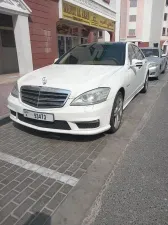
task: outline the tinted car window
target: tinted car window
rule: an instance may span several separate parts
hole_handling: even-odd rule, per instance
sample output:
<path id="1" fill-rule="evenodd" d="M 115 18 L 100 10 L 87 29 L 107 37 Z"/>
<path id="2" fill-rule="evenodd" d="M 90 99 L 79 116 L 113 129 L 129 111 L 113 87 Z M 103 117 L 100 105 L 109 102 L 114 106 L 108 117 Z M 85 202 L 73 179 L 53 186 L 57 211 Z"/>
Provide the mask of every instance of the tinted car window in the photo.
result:
<path id="1" fill-rule="evenodd" d="M 159 57 L 159 49 L 141 49 L 145 56 L 146 57 L 154 56 Z"/>
<path id="2" fill-rule="evenodd" d="M 97 44 L 88 45 L 84 45 L 78 46 L 69 51 L 69 52 L 60 58 L 57 62 L 57 64 L 70 64 L 89 65 L 113 65 L 117 66 L 126 64 L 125 63 L 125 53 L 126 45 L 124 44 L 103 44 L 95 43 Z"/>

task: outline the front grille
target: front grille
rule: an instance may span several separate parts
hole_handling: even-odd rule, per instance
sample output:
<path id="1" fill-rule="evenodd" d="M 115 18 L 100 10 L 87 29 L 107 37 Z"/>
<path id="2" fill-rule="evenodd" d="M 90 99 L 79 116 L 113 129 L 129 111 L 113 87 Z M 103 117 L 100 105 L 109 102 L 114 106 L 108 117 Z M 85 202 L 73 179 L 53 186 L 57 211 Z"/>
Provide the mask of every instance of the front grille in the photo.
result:
<path id="1" fill-rule="evenodd" d="M 67 130 L 71 130 L 71 129 L 69 125 L 66 121 L 62 121 L 56 120 L 53 122 L 41 121 L 28 118 L 24 117 L 22 114 L 18 113 L 18 119 L 23 122 L 39 127 L 52 129 Z"/>
<path id="2" fill-rule="evenodd" d="M 22 102 L 33 107 L 38 108 L 59 108 L 63 107 L 67 100 L 70 94 L 70 91 L 67 90 L 54 88 L 37 86 L 22 86 L 21 89 L 21 98 Z"/>

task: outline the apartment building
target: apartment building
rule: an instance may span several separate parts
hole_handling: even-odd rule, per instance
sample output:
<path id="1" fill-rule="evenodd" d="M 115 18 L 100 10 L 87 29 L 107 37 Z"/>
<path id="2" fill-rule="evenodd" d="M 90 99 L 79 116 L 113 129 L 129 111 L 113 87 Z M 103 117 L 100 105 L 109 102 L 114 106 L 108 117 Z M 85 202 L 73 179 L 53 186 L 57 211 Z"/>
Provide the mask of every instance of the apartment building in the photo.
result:
<path id="1" fill-rule="evenodd" d="M 160 45 L 161 36 L 163 21 L 164 12 L 165 8 L 166 0 L 121 0 L 121 11 L 120 32 L 120 40 L 123 41 L 130 41 L 136 43 L 138 46 L 143 47 L 159 47 Z"/>
<path id="2" fill-rule="evenodd" d="M 164 53 L 168 54 L 168 0 L 166 0 L 165 5 L 163 19 L 162 29 L 161 36 L 161 45 L 163 49 Z"/>

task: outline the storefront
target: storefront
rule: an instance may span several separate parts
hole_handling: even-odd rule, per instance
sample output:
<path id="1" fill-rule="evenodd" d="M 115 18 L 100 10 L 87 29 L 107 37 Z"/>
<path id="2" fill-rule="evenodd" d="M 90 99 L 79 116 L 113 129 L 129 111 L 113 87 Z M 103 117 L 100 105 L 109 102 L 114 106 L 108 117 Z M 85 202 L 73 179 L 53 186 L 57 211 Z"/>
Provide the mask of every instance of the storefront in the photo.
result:
<path id="1" fill-rule="evenodd" d="M 99 5 L 99 11 L 96 11 L 97 7 L 94 8 L 96 9 L 91 8 L 89 9 L 88 5 L 84 5 L 88 2 L 86 1 L 74 0 L 69 1 L 61 0 L 59 6 L 59 20 L 57 23 L 58 45 L 58 47 L 59 57 L 72 48 L 79 44 L 84 44 L 90 42 L 97 42 L 98 40 L 98 32 L 103 30 L 109 32 L 111 36 L 113 36 L 115 31 L 115 20 L 106 15 L 103 15 L 103 11 L 104 7 Z M 98 5 L 98 4 L 93 2 L 93 4 Z M 101 9 L 102 7 L 102 11 L 101 13 Z M 80 4 L 83 3 L 82 5 Z"/>

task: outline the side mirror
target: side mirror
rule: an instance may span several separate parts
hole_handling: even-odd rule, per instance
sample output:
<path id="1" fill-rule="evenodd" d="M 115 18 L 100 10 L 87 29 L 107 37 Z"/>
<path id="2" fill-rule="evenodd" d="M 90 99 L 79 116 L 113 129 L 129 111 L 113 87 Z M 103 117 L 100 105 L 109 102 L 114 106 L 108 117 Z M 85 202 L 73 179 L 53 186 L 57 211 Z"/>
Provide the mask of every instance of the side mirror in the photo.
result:
<path id="1" fill-rule="evenodd" d="M 166 57 L 167 55 L 166 54 L 162 54 L 161 57 Z"/>
<path id="2" fill-rule="evenodd" d="M 143 61 L 137 59 L 133 59 L 132 62 L 131 67 L 142 67 L 143 65 Z"/>
<path id="3" fill-rule="evenodd" d="M 56 58 L 54 61 L 55 64 L 59 58 Z"/>

